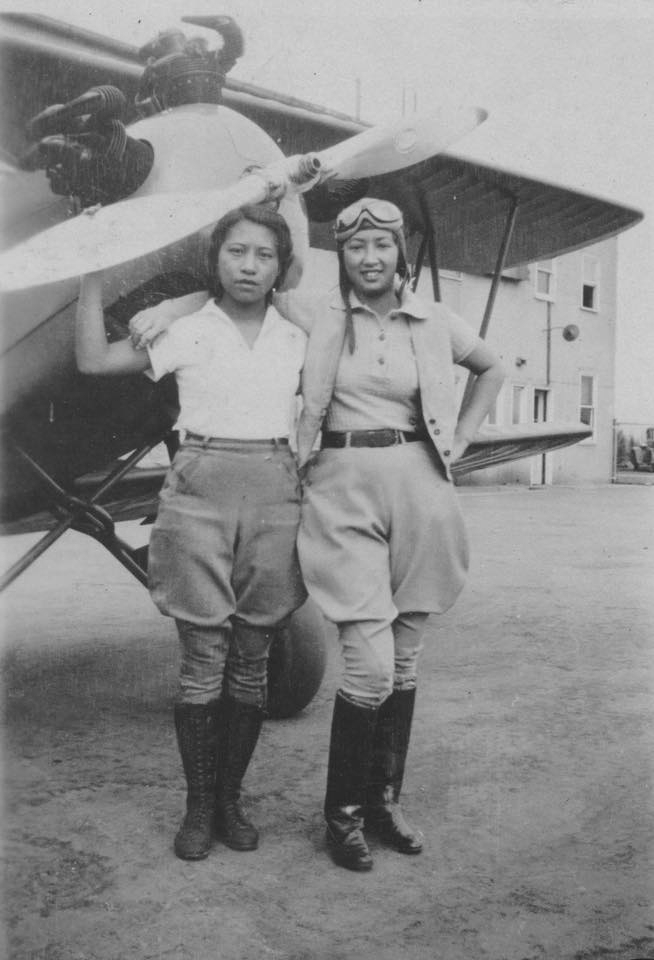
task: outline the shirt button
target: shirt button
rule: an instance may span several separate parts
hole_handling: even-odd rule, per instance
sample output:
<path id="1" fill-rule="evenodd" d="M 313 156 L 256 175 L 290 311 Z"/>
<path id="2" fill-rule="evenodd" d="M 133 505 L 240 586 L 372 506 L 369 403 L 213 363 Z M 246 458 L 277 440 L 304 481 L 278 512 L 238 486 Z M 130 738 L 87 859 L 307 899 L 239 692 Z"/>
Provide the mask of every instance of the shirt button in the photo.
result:
<path id="1" fill-rule="evenodd" d="M 418 418 L 414 416 L 410 416 L 412 417 L 409 417 L 409 424 L 413 426 L 417 425 L 418 421 Z"/>
<path id="2" fill-rule="evenodd" d="M 442 452 L 444 456 L 448 457 L 451 455 L 451 451 L 450 450 L 446 450 Z"/>
<path id="3" fill-rule="evenodd" d="M 385 332 L 381 332 L 379 335 L 379 339 L 380 341 L 384 341 L 386 339 L 386 335 Z"/>
<path id="4" fill-rule="evenodd" d="M 435 428 L 433 432 L 435 436 L 440 435 L 441 431 L 439 428 Z"/>
<path id="5" fill-rule="evenodd" d="M 430 425 L 434 425 L 436 422 L 436 420 L 432 418 L 428 421 Z"/>
<path id="6" fill-rule="evenodd" d="M 385 361 L 383 357 L 379 357 L 378 359 L 378 363 L 381 365 L 384 365 Z"/>

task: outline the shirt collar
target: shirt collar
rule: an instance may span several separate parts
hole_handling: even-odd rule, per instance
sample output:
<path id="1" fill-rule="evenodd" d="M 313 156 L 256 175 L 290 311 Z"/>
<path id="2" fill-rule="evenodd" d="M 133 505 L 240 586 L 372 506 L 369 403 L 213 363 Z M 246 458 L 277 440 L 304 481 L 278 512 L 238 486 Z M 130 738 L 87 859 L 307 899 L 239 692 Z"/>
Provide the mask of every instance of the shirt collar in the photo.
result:
<path id="1" fill-rule="evenodd" d="M 403 314 L 413 319 L 424 320 L 428 318 L 428 312 L 427 305 L 406 285 L 401 295 L 400 302 L 396 309 Z M 330 301 L 330 308 L 332 309 L 344 311 L 344 305 L 340 291 L 336 291 Z M 361 302 L 354 292 L 351 292 L 350 297 L 352 306 L 354 311 L 370 309 Z M 396 283 L 396 289 L 399 290 L 399 283 Z"/>
<path id="2" fill-rule="evenodd" d="M 197 312 L 198 316 L 204 314 L 213 316 L 225 321 L 233 325 L 233 322 L 223 309 L 215 301 L 211 296 L 207 301 Z M 269 305 L 265 314 L 261 332 L 278 323 L 280 319 L 280 315 L 274 306 Z"/>

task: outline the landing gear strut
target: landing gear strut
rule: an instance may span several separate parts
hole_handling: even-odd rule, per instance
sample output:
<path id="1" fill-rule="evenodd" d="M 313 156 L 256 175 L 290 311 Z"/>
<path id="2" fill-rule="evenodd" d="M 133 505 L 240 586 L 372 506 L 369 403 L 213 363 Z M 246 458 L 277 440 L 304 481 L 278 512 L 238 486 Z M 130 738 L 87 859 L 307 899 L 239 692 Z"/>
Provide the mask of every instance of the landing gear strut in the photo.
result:
<path id="1" fill-rule="evenodd" d="M 57 522 L 55 526 L 11 567 L 0 580 L 0 592 L 12 582 L 69 529 L 85 533 L 98 541 L 143 584 L 147 584 L 147 572 L 143 562 L 143 551 L 131 547 L 116 534 L 114 522 L 108 512 L 97 503 L 160 441 L 158 437 L 134 452 L 111 472 L 89 498 L 85 499 L 65 489 L 58 483 L 17 443 L 12 444 L 14 450 L 46 487 L 52 499 L 50 511 Z"/>

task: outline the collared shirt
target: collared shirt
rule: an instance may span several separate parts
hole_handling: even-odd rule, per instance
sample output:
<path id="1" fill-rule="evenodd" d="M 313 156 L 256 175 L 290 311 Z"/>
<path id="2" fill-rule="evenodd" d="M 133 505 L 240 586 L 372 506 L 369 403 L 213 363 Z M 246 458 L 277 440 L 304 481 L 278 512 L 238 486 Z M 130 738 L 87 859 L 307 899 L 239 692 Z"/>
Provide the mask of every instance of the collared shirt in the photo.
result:
<path id="1" fill-rule="evenodd" d="M 268 308 L 259 334 L 251 349 L 235 324 L 213 300 L 209 300 L 200 310 L 177 320 L 148 347 L 153 379 L 157 380 L 169 373 L 175 374 L 179 395 L 180 413 L 175 427 L 205 436 L 247 439 L 261 439 L 288 436 L 292 428 L 296 406 L 296 398 L 307 338 L 299 328 L 283 319 L 273 307 Z"/>
<path id="2" fill-rule="evenodd" d="M 381 317 L 352 294 L 352 314 L 356 343 L 356 349 L 351 354 L 347 342 L 343 345 L 334 386 L 334 390 L 324 424 L 325 429 L 340 431 L 363 429 L 390 428 L 408 431 L 414 431 L 419 421 L 419 394 L 417 369 L 408 319 L 400 310 L 394 310 Z"/>
<path id="3" fill-rule="evenodd" d="M 427 303 L 405 290 L 399 310 L 407 318 L 414 348 L 420 395 L 422 421 L 449 477 L 449 462 L 457 416 L 453 363 L 462 363 L 480 341 L 464 320 L 440 303 Z M 298 430 L 298 452 L 301 463 L 308 457 L 332 401 L 345 337 L 345 308 L 339 295 L 322 305 L 318 312 L 310 335 L 303 375 L 303 394 L 304 406 Z"/>

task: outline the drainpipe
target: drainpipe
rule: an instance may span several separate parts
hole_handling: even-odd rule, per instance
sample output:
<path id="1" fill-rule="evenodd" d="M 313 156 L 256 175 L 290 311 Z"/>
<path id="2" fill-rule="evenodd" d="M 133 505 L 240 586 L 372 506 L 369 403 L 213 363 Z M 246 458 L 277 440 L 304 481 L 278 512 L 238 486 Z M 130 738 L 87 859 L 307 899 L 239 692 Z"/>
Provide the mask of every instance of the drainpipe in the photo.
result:
<path id="1" fill-rule="evenodd" d="M 547 301 L 546 306 L 546 385 L 549 387 L 551 383 L 551 347 L 552 325 L 552 313 L 551 311 L 552 305 L 551 301 Z"/>

